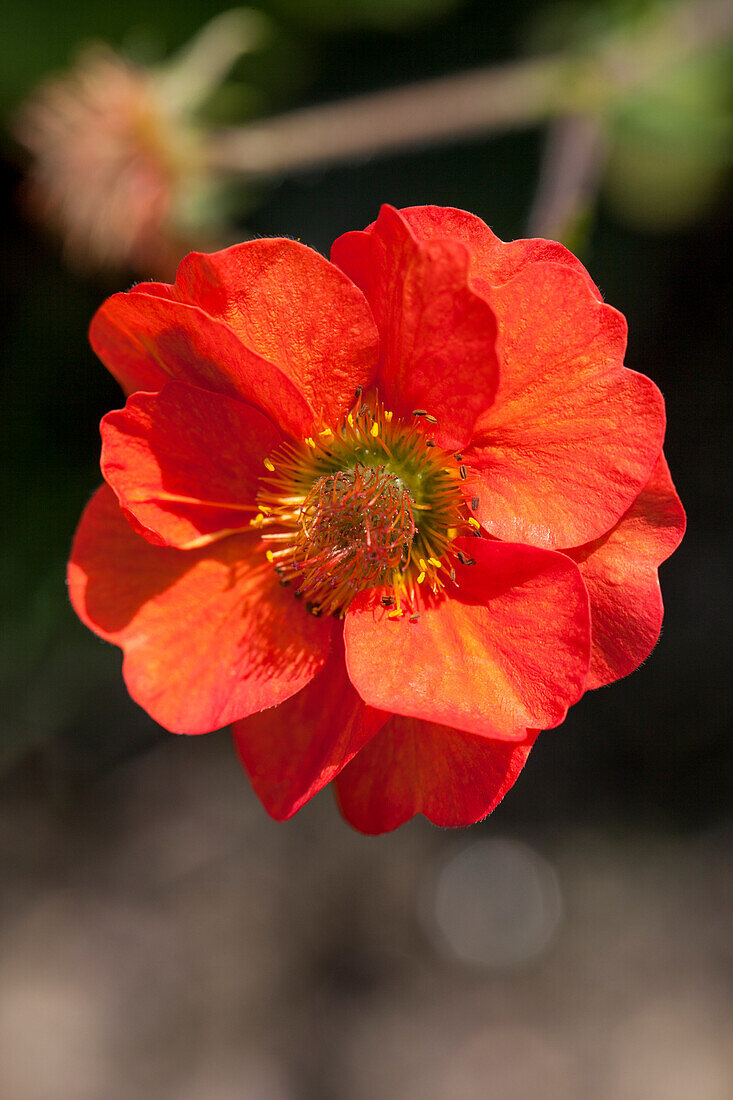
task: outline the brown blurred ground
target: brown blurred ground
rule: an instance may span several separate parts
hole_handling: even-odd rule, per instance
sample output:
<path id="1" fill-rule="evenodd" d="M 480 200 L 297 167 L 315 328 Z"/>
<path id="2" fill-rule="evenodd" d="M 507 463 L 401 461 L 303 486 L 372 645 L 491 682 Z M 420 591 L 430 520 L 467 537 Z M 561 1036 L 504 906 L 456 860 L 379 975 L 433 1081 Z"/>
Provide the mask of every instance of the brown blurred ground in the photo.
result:
<path id="1" fill-rule="evenodd" d="M 419 820 L 382 841 L 364 838 L 345 827 L 326 792 L 287 826 L 267 820 L 236 767 L 225 734 L 203 739 L 168 739 L 67 802 L 54 801 L 30 775 L 7 794 L 0 816 L 3 889 L 0 964 L 0 1094 L 8 1100 L 299 1100 L 546 1098 L 564 1100 L 729 1100 L 733 1078 L 729 970 L 731 959 L 730 833 L 717 831 L 684 838 L 506 828 L 500 808 L 489 829 L 444 833 Z M 501 879 L 481 894 L 481 860 L 501 856 Z M 466 935 L 471 941 L 482 961 L 466 962 Z M 549 889 L 532 890 L 535 863 Z M 472 863 L 468 877 L 459 870 L 467 851 Z"/>

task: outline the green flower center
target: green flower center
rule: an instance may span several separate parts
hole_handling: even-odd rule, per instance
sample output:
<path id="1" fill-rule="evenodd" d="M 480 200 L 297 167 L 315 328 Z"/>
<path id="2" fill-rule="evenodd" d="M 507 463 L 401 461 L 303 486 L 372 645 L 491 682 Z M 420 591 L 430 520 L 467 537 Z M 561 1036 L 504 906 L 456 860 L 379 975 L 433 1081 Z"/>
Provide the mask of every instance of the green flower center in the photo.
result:
<path id="1" fill-rule="evenodd" d="M 459 555 L 451 548 L 456 536 L 478 528 L 477 520 L 468 517 L 459 486 L 464 471 L 460 455 L 451 455 L 436 446 L 424 430 L 436 420 L 423 410 L 416 410 L 410 423 L 400 422 L 377 402 L 370 408 L 357 393 L 357 404 L 338 428 L 327 427 L 298 443 L 284 444 L 267 458 L 253 526 L 262 530 L 267 556 L 283 585 L 290 585 L 312 613 L 343 615 L 355 596 L 366 589 L 383 588 L 382 601 L 394 618 L 415 610 L 419 585 L 437 594 L 454 575 L 453 562 Z"/>

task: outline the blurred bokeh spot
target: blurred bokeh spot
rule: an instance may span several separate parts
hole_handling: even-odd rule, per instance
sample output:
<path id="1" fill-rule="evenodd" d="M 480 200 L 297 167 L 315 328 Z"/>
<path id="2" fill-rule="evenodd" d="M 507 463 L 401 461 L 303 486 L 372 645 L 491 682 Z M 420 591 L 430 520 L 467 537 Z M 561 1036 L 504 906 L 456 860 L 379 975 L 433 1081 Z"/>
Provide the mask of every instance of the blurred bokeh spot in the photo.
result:
<path id="1" fill-rule="evenodd" d="M 469 964 L 492 968 L 519 966 L 541 953 L 549 944 L 560 920 L 562 905 L 559 883 L 551 865 L 528 846 L 513 840 L 492 839 L 474 841 L 461 852 L 455 853 L 440 871 L 430 899 L 426 898 L 424 907 L 426 923 L 440 942 L 457 958 Z"/>

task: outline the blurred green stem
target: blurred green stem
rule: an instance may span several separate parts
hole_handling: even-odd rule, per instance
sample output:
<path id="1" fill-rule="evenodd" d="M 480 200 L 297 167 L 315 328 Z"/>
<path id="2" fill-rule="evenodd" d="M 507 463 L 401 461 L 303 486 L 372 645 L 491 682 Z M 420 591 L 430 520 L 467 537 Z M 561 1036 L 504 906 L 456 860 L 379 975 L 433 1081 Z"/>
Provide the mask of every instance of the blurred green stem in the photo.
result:
<path id="1" fill-rule="evenodd" d="M 600 116 L 620 98 L 694 55 L 723 44 L 733 33 L 733 4 L 728 0 L 697 0 L 693 3 L 661 5 L 641 26 L 628 26 L 588 48 L 587 54 L 567 54 L 523 60 L 371 94 L 328 105 L 300 109 L 275 118 L 219 132 L 210 138 L 209 157 L 214 168 L 248 178 L 275 176 L 418 146 L 425 146 L 540 123 L 559 116 Z"/>
<path id="2" fill-rule="evenodd" d="M 540 178 L 528 222 L 528 236 L 562 241 L 577 252 L 581 249 L 583 231 L 592 213 L 607 159 L 608 139 L 605 128 L 599 119 L 584 114 L 555 119 L 548 128 Z"/>
<path id="3" fill-rule="evenodd" d="M 217 168 L 251 177 L 272 176 L 421 145 L 429 145 L 472 135 L 540 122 L 554 113 L 568 65 L 562 57 L 514 63 L 371 94 L 330 105 L 302 109 L 252 125 L 231 129 L 215 136 L 210 156 Z"/>
<path id="4" fill-rule="evenodd" d="M 208 22 L 190 42 L 156 72 L 154 78 L 162 100 L 172 115 L 195 111 L 201 106 L 241 56 L 258 49 L 271 33 L 269 21 L 264 14 L 253 10 L 239 8 L 225 11 Z"/>

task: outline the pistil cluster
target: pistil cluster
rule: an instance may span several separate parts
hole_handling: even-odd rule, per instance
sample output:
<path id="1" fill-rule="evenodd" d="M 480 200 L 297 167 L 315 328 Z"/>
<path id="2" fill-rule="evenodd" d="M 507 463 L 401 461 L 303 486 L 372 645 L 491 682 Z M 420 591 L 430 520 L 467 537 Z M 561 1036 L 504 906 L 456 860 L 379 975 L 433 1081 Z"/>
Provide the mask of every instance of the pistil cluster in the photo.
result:
<path id="1" fill-rule="evenodd" d="M 455 576 L 454 561 L 472 561 L 452 546 L 457 535 L 479 530 L 477 521 L 468 515 L 459 487 L 464 471 L 461 454 L 450 455 L 437 446 L 427 433 L 436 420 L 425 410 L 415 409 L 410 422 L 400 421 L 376 399 L 368 404 L 357 390 L 356 403 L 339 427 L 326 427 L 301 442 L 284 444 L 266 459 L 254 528 L 261 528 L 267 556 L 283 585 L 292 585 L 295 596 L 303 599 L 310 613 L 342 616 L 356 595 L 366 589 L 382 589 L 381 600 L 389 617 L 418 616 L 419 590 L 437 595 Z"/>

